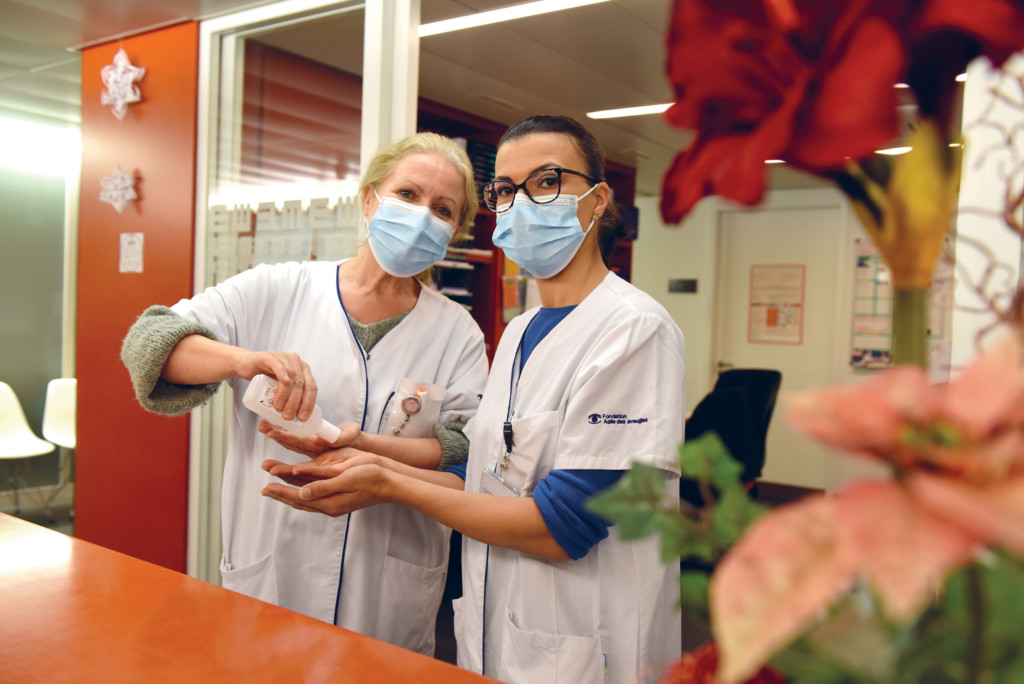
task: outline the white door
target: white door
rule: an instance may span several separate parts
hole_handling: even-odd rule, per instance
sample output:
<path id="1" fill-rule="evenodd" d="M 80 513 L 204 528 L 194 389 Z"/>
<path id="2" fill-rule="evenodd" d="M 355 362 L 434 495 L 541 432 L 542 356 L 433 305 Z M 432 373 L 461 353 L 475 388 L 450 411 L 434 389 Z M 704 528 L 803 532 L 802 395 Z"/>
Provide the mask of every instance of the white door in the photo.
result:
<path id="1" fill-rule="evenodd" d="M 836 361 L 846 343 L 844 331 L 848 329 L 849 305 L 841 301 L 844 255 L 848 209 L 836 193 L 824 190 L 781 193 L 752 211 L 721 209 L 718 219 L 719 243 L 719 266 L 715 352 L 717 368 L 775 368 L 783 374 L 779 400 L 769 428 L 763 481 L 826 489 L 834 482 L 834 455 L 790 429 L 785 420 L 785 397 L 799 390 L 824 387 L 836 381 Z"/>

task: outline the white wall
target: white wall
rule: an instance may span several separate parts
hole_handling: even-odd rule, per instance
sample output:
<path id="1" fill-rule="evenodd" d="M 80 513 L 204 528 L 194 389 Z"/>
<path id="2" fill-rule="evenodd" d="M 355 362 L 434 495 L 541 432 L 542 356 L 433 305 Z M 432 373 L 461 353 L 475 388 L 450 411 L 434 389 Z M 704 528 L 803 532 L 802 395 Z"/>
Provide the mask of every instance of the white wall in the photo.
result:
<path id="1" fill-rule="evenodd" d="M 958 202 L 956 254 L 959 269 L 952 323 L 953 332 L 952 362 L 954 369 L 961 367 L 976 355 L 977 334 L 994 319 L 991 313 L 976 311 L 981 302 L 967 285 L 969 281 L 979 281 L 986 268 L 990 267 L 990 257 L 972 244 L 980 240 L 1005 267 L 997 280 L 998 286 L 1007 291 L 1018 281 L 1021 269 L 1021 237 L 1008 229 L 1001 217 L 1004 208 L 1007 183 L 1005 176 L 1007 169 L 1016 169 L 1012 181 L 1016 188 L 1022 183 L 1020 165 L 1024 159 L 1024 145 L 1019 128 L 1023 117 L 1021 108 L 1004 103 L 993 106 L 990 89 L 999 87 L 1013 99 L 1019 99 L 1020 88 L 1014 77 L 993 69 L 987 60 L 980 59 L 970 64 L 965 90 L 963 116 L 965 144 L 962 179 Z M 976 125 L 984 113 L 989 122 L 999 124 L 1006 130 L 1017 130 L 1013 145 L 1006 145 L 1001 131 L 993 127 Z M 1018 55 L 1008 61 L 1004 69 L 1018 77 L 1024 73 L 1024 60 Z"/>
<path id="2" fill-rule="evenodd" d="M 667 226 L 660 220 L 659 198 L 644 197 L 636 199 L 639 210 L 639 230 L 633 253 L 633 283 L 664 305 L 683 332 L 687 349 L 687 407 L 688 413 L 711 388 L 717 375 L 714 341 L 718 258 L 718 215 L 728 205 L 717 198 L 704 199 L 679 226 Z M 838 257 L 841 267 L 835 271 L 839 295 L 835 319 L 819 321 L 819 325 L 836 325 L 832 370 L 828 377 L 820 377 L 820 386 L 854 383 L 864 378 L 869 371 L 854 370 L 849 365 L 850 339 L 852 327 L 853 278 L 856 238 L 868 239 L 849 210 L 842 231 L 842 252 Z M 781 483 L 834 490 L 865 475 L 885 472 L 878 464 L 822 452 L 823 462 L 812 472 L 777 467 L 778 472 L 796 472 L 787 479 L 774 479 Z M 770 193 L 764 207 L 788 203 L 813 203 L 823 192 L 834 196 L 835 190 L 828 188 L 813 190 L 787 190 Z M 698 281 L 697 293 L 668 293 L 669 278 L 692 278 Z M 776 450 L 768 452 L 768 459 L 785 459 L 792 443 L 775 441 Z M 785 420 L 785 395 L 784 391 L 773 417 L 773 424 Z M 788 435 L 786 440 L 807 439 L 799 435 Z M 815 335 L 814 328 L 805 329 L 805 336 Z"/>
<path id="3" fill-rule="evenodd" d="M 639 212 L 638 238 L 633 247 L 632 281 L 638 287 L 651 295 L 665 307 L 683 332 L 686 344 L 686 362 L 687 414 L 711 388 L 714 376 L 711 366 L 713 353 L 711 348 L 713 312 L 713 299 L 716 258 L 715 204 L 703 201 L 680 226 L 667 226 L 660 220 L 659 197 L 639 197 L 636 201 Z M 668 293 L 668 280 L 674 278 L 690 278 L 698 280 L 697 293 Z"/>

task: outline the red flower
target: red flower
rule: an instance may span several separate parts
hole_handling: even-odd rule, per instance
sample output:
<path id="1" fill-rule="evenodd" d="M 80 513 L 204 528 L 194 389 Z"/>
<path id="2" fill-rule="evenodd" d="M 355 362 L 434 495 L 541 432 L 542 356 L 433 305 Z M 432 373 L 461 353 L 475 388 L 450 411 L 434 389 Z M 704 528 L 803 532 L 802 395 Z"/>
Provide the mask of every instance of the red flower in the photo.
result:
<path id="1" fill-rule="evenodd" d="M 703 196 L 715 194 L 749 205 L 759 202 L 764 192 L 764 161 L 775 158 L 818 174 L 841 166 L 845 158 L 863 159 L 898 135 L 897 98 L 893 85 L 906 77 L 921 101 L 922 114 L 946 121 L 954 84 L 952 77 L 980 53 L 999 63 L 1024 44 L 1024 13 L 1019 3 L 1008 0 L 979 0 L 966 7 L 958 0 L 675 0 L 668 40 L 667 74 L 676 92 L 676 101 L 664 116 L 671 125 L 696 130 L 694 142 L 677 156 L 664 180 L 661 207 L 664 220 L 678 223 Z"/>
<path id="2" fill-rule="evenodd" d="M 668 75 L 676 91 L 676 102 L 664 115 L 671 125 L 696 129 L 696 142 L 677 156 L 664 181 L 662 211 L 665 221 L 678 222 L 705 195 L 718 194 L 741 203 L 754 204 L 763 197 L 765 159 L 780 158 L 808 170 L 839 166 L 846 156 L 863 157 L 897 134 L 896 96 L 893 85 L 905 66 L 902 45 L 895 28 L 881 15 L 857 16 L 864 3 L 846 3 L 839 18 L 821 11 L 815 16 L 804 13 L 797 34 L 774 27 L 762 3 L 754 0 L 713 3 L 703 0 L 676 0 L 669 37 Z M 819 19 L 818 26 L 804 26 L 808 19 Z"/>
<path id="3" fill-rule="evenodd" d="M 715 643 L 710 641 L 705 643 L 693 652 L 684 654 L 659 680 L 659 684 L 717 684 L 716 676 L 718 665 L 718 651 Z M 773 668 L 765 666 L 744 684 L 785 684 L 786 680 L 782 674 Z"/>

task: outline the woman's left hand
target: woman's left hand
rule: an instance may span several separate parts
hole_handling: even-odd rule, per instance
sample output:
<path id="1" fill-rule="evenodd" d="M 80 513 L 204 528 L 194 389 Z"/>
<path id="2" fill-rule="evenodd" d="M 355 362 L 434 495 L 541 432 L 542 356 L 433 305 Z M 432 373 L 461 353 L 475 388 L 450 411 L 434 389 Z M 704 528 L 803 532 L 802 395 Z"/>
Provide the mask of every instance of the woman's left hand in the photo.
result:
<path id="1" fill-rule="evenodd" d="M 301 488 L 291 487 L 277 483 L 270 483 L 264 487 L 262 494 L 299 510 L 322 513 L 335 517 L 387 501 L 384 493 L 389 474 L 389 470 L 374 463 L 361 463 L 347 467 L 341 465 L 331 466 L 341 473 L 327 479 L 320 479 L 304 484 Z"/>
<path id="2" fill-rule="evenodd" d="M 259 431 L 285 448 L 312 458 L 332 449 L 337 449 L 342 447 L 357 446 L 361 433 L 359 425 L 355 423 L 343 423 L 338 425 L 340 432 L 339 436 L 332 444 L 315 435 L 304 437 L 299 437 L 265 420 L 260 420 L 257 427 Z"/>
<path id="3" fill-rule="evenodd" d="M 308 461 L 293 465 L 272 459 L 265 460 L 260 466 L 270 474 L 298 488 L 309 483 L 335 477 L 343 473 L 347 468 L 365 464 L 375 464 L 386 468 L 391 460 L 376 454 L 365 452 L 349 447 L 324 452 Z"/>

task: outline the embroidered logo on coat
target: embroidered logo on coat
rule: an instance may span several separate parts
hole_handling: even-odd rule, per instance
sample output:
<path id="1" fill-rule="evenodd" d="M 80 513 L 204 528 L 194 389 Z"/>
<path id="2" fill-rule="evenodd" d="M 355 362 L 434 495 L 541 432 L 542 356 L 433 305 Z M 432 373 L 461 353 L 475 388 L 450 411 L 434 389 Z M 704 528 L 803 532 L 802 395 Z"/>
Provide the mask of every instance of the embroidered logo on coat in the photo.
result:
<path id="1" fill-rule="evenodd" d="M 602 424 L 643 424 L 648 422 L 647 417 L 637 418 L 630 418 L 625 414 L 606 414 L 594 413 L 588 415 L 587 419 L 589 423 L 593 425 Z"/>

